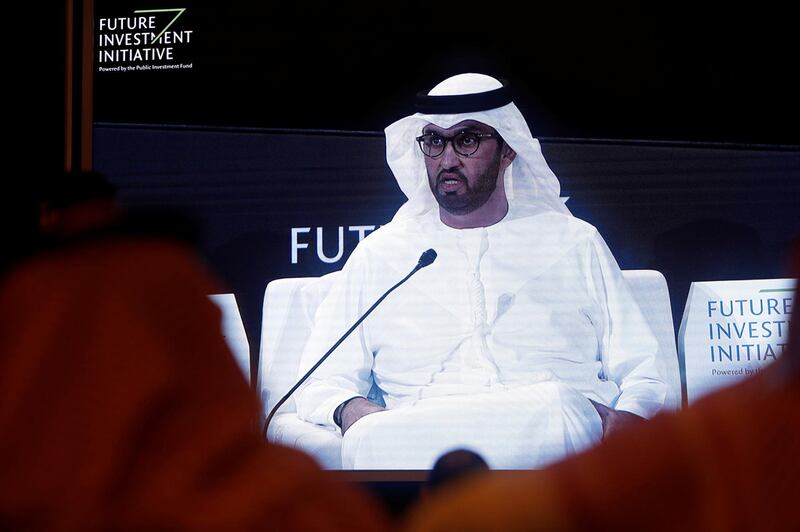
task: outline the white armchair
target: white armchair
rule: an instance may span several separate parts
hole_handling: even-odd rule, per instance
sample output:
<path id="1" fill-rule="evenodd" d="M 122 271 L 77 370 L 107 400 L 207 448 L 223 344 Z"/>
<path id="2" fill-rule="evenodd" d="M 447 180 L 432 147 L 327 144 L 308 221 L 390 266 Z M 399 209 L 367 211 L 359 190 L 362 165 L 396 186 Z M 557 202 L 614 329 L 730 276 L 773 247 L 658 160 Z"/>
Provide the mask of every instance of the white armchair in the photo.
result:
<path id="1" fill-rule="evenodd" d="M 275 279 L 266 288 L 263 307 L 259 385 L 265 415 L 296 382 L 301 354 L 312 326 L 316 308 L 329 289 L 338 272 L 319 277 Z M 659 272 L 650 270 L 630 270 L 622 272 L 659 343 L 659 368 L 666 377 L 671 391 L 667 406 L 672 409 L 679 408 L 681 400 L 681 384 L 669 296 L 665 279 Z M 341 436 L 339 431 L 302 421 L 297 417 L 294 400 L 289 398 L 272 419 L 267 436 L 270 441 L 302 450 L 316 458 L 322 467 L 329 469 L 341 469 Z"/>
<path id="2" fill-rule="evenodd" d="M 260 357 L 259 388 L 265 415 L 269 413 L 281 397 L 297 382 L 300 360 L 305 343 L 313 325 L 313 318 L 317 307 L 328 291 L 338 272 L 319 277 L 274 279 L 266 288 L 263 306 Z M 297 417 L 294 399 L 290 398 L 280 409 L 272 420 L 267 435 L 269 440 L 279 444 L 300 449 L 313 456 L 322 467 L 329 469 L 341 469 L 341 435 L 339 431 L 302 421 Z"/>

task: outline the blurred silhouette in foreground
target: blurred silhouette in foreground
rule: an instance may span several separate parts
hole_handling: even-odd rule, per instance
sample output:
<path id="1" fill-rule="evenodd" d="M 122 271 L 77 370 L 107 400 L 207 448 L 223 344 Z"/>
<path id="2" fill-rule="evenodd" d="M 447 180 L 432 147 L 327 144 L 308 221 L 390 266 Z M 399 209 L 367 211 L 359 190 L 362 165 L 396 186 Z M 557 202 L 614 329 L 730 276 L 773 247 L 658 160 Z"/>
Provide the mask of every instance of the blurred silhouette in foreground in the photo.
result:
<path id="1" fill-rule="evenodd" d="M 489 467 L 485 460 L 477 453 L 473 451 L 465 449 L 457 449 L 446 453 L 437 459 L 432 468 L 427 480 L 426 489 L 426 493 L 432 493 L 440 490 L 444 487 L 449 487 L 457 482 L 460 482 L 477 474 L 482 472 L 489 471 Z"/>
<path id="2" fill-rule="evenodd" d="M 755 376 L 704 398 L 680 414 L 661 414 L 646 424 L 635 426 L 606 440 L 602 445 L 540 471 L 482 477 L 424 502 L 409 519 L 409 531 L 453 530 L 800 530 L 800 513 L 797 509 L 800 493 L 800 325 L 792 319 L 788 348 L 781 358 Z M 800 277 L 800 246 L 795 241 L 791 277 Z M 793 301 L 798 302 L 799 285 Z"/>
<path id="3" fill-rule="evenodd" d="M 113 204 L 113 193 L 103 187 L 100 176 L 63 176 L 87 184 L 87 190 L 59 203 L 46 193 L 36 195 L 40 217 L 30 216 L 31 207 L 22 205 L 20 223 L 39 223 L 36 231 L 23 227 L 19 233 L 37 241 L 14 245 L 15 257 L 4 257 L 0 291 L 0 529 L 94 530 L 99 529 L 374 530 L 384 528 L 382 515 L 364 495 L 327 477 L 306 455 L 265 443 L 256 430 L 260 407 L 232 358 L 220 332 L 220 313 L 206 295 L 218 291 L 215 279 L 205 271 L 189 245 L 149 224 L 127 219 Z"/>

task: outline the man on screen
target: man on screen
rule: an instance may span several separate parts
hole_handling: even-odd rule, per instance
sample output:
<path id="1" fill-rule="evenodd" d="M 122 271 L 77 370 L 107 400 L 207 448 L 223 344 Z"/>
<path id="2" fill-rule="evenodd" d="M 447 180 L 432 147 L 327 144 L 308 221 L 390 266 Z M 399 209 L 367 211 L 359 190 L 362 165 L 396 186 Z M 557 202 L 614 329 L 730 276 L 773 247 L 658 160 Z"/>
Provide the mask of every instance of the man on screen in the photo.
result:
<path id="1" fill-rule="evenodd" d="M 668 389 L 656 366 L 657 343 L 627 288 L 615 260 L 594 227 L 572 216 L 559 198 L 559 184 L 504 84 L 482 74 L 462 74 L 443 81 L 417 102 L 422 112 L 400 120 L 386 128 L 387 160 L 407 200 L 390 223 L 373 233 L 356 248 L 315 317 L 316 326 L 307 344 L 301 370 L 307 369 L 379 296 L 409 271 L 423 250 L 434 248 L 439 258 L 386 299 L 317 371 L 296 396 L 298 415 L 309 422 L 341 427 L 343 467 L 361 469 L 427 469 L 446 450 L 465 446 L 482 454 L 492 468 L 536 468 L 594 444 L 610 431 L 653 415 L 665 405 Z M 374 383 L 383 398 L 366 399 Z"/>

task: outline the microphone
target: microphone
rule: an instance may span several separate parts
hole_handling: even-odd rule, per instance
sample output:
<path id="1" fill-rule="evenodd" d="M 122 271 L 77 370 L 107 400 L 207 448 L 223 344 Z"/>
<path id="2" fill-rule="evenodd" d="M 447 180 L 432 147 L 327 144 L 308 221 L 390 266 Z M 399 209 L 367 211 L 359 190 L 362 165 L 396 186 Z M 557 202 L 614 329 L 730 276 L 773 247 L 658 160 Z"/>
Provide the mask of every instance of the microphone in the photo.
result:
<path id="1" fill-rule="evenodd" d="M 358 319 L 337 341 L 292 387 L 276 404 L 269 413 L 264 424 L 263 433 L 266 438 L 270 422 L 278 410 L 289 398 L 334 351 L 366 318 L 389 294 L 405 282 L 419 270 L 432 264 L 438 256 L 434 249 L 428 249 L 422 253 L 416 266 L 402 279 L 388 290 L 365 312 Z"/>
<path id="2" fill-rule="evenodd" d="M 429 249 L 423 252 L 418 261 L 417 265 L 412 273 L 414 273 L 418 270 L 427 266 L 433 263 L 437 257 L 436 251 L 432 249 Z"/>

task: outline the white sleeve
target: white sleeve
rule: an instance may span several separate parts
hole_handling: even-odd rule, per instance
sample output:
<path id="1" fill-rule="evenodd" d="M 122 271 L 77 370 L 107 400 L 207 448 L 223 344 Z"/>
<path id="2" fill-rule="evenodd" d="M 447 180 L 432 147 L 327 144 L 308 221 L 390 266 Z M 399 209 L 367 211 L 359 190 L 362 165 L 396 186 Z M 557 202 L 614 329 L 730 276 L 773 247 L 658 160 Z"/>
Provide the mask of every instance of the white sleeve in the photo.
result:
<path id="1" fill-rule="evenodd" d="M 323 425 L 335 426 L 333 419 L 334 409 L 343 402 L 355 396 L 367 396 L 372 384 L 372 371 L 373 355 L 366 343 L 363 324 L 350 334 L 316 370 L 305 384 L 296 392 L 295 399 L 298 415 L 301 419 Z M 356 249 L 351 256 L 329 292 L 317 309 L 314 319 L 314 326 L 304 349 L 299 368 L 298 378 L 304 375 L 335 343 L 355 322 L 373 301 L 364 301 L 366 297 L 364 287 L 370 286 L 369 267 L 365 254 Z"/>
<path id="2" fill-rule="evenodd" d="M 616 382 L 620 389 L 620 395 L 611 407 L 649 418 L 656 414 L 665 404 L 669 387 L 659 372 L 656 358 L 658 354 L 658 343 L 633 296 L 614 257 L 599 233 L 595 232 L 589 243 L 588 252 L 589 288 L 599 309 L 600 329 L 603 333 L 600 339 L 600 355 L 605 379 Z"/>

